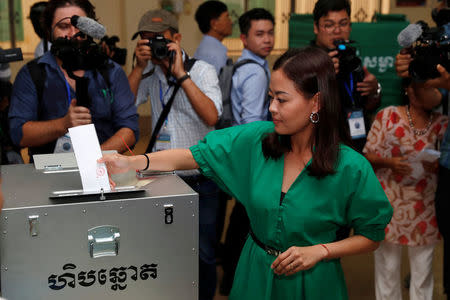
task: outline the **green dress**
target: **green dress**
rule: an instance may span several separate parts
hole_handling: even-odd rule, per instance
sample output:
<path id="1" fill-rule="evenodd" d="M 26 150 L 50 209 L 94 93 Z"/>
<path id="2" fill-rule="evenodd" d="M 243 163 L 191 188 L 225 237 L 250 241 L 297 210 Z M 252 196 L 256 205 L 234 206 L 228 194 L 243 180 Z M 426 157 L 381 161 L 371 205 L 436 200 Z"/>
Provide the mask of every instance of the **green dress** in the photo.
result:
<path id="1" fill-rule="evenodd" d="M 203 174 L 215 181 L 220 187 L 232 195 L 246 207 L 253 233 L 265 244 L 283 251 L 292 246 L 307 246 L 336 241 L 336 231 L 344 226 L 352 227 L 355 234 L 362 235 L 374 241 L 384 240 L 384 230 L 392 215 L 392 209 L 369 163 L 363 156 L 346 146 L 342 146 L 335 173 L 320 180 L 309 175 L 305 168 L 289 189 L 280 205 L 284 158 L 266 160 L 263 155 L 261 142 L 265 134 L 274 131 L 273 122 L 254 122 L 249 124 L 229 128 L 209 133 L 204 139 L 190 149 Z M 319 262 L 312 268 L 287 277 L 274 274 L 270 267 L 275 258 L 264 251 L 249 236 L 240 257 L 229 299 L 287 300 L 314 299 L 347 299 L 345 280 L 339 258 Z"/>

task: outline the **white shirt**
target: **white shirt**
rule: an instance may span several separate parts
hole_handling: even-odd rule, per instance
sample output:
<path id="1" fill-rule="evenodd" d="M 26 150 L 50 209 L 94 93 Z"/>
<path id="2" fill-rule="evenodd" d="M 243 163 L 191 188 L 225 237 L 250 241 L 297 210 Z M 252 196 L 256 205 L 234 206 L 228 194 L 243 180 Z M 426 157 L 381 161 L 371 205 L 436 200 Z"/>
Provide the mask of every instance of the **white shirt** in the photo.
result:
<path id="1" fill-rule="evenodd" d="M 215 129 L 214 126 L 209 126 L 197 115 L 182 87 L 180 87 L 175 98 L 168 116 L 168 122 L 167 127 L 171 137 L 171 148 L 188 148 L 196 144 L 209 132 Z M 150 98 L 152 109 L 152 128 L 155 128 L 158 119 L 162 112 L 163 108 L 161 101 L 166 104 L 170 98 L 175 86 L 169 86 L 163 72 L 159 66 L 156 66 L 153 74 L 140 82 L 136 99 L 136 106 L 144 103 Z M 222 113 L 222 98 L 217 75 L 214 66 L 198 59 L 190 70 L 191 79 L 202 92 L 213 101 L 218 113 L 219 118 Z M 162 93 L 162 99 L 159 98 Z M 186 175 L 183 171 L 183 175 Z"/>

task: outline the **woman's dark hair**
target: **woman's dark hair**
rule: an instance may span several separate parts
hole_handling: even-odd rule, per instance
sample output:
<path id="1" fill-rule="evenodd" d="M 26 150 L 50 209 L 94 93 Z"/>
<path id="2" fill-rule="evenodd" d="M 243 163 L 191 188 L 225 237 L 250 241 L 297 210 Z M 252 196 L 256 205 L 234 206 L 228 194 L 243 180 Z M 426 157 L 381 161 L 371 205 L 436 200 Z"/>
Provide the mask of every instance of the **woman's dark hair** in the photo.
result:
<path id="1" fill-rule="evenodd" d="M 283 54 L 274 64 L 273 71 L 281 70 L 293 83 L 295 87 L 305 98 L 310 99 L 319 93 L 319 101 L 320 105 L 319 116 L 319 122 L 315 124 L 311 140 L 312 162 L 307 169 L 311 175 L 320 178 L 334 173 L 335 164 L 339 153 L 339 146 L 340 142 L 349 143 L 349 138 L 346 129 L 341 109 L 338 88 L 335 75 L 335 70 L 332 61 L 325 51 L 316 47 L 307 47 L 300 49 L 292 49 Z M 263 140 L 262 144 L 264 156 L 268 159 L 278 159 L 285 153 L 291 151 L 291 136 L 287 135 L 281 135 L 274 132 L 267 135 Z"/>
<path id="2" fill-rule="evenodd" d="M 345 10 L 350 18 L 351 14 L 351 6 L 349 0 L 318 0 L 315 5 L 314 7 L 313 14 L 314 23 L 318 24 L 320 18 L 327 15 L 330 11 L 338 11 Z"/>
<path id="3" fill-rule="evenodd" d="M 46 9 L 44 10 L 43 17 L 43 24 L 46 34 L 47 39 L 51 41 L 52 39 L 52 24 L 54 16 L 55 10 L 62 7 L 71 6 L 76 6 L 80 8 L 85 12 L 87 17 L 96 20 L 95 7 L 87 0 L 49 0 Z"/>
<path id="4" fill-rule="evenodd" d="M 211 20 L 219 18 L 221 14 L 227 11 L 227 5 L 220 1 L 211 0 L 213 1 L 207 1 L 201 4 L 198 8 L 195 14 L 195 19 L 198 24 L 200 31 L 204 34 L 208 33 L 211 28 Z"/>
<path id="5" fill-rule="evenodd" d="M 239 17 L 239 25 L 241 34 L 248 35 L 248 31 L 250 30 L 251 26 L 251 21 L 256 20 L 254 21 L 261 20 L 268 20 L 272 22 L 272 24 L 275 24 L 274 18 L 272 14 L 268 11 L 262 8 L 255 8 L 250 10 L 249 10 Z"/>

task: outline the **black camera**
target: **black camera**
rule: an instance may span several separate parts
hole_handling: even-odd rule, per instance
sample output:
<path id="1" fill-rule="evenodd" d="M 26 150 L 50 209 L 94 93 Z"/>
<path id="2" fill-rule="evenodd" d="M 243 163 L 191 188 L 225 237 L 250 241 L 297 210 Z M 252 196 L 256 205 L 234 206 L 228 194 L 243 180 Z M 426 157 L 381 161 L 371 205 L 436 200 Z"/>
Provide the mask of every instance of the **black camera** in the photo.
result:
<path id="1" fill-rule="evenodd" d="M 436 24 L 439 27 L 450 22 L 450 6 L 449 8 L 450 1 L 448 0 L 440 1 L 440 2 L 444 2 L 444 7 L 439 9 L 435 8 L 432 10 L 432 14 L 431 15 L 433 20 Z"/>
<path id="2" fill-rule="evenodd" d="M 414 79 L 419 80 L 425 80 L 439 77 L 440 75 L 436 68 L 437 64 L 442 65 L 446 70 L 450 70 L 450 24 L 444 25 L 440 27 L 436 27 L 430 28 L 427 23 L 420 21 L 417 24 L 421 26 L 422 32 L 413 45 L 412 50 L 411 48 L 413 61 L 409 64 L 409 72 Z"/>
<path id="3" fill-rule="evenodd" d="M 344 82 L 349 85 L 349 89 L 346 89 L 346 93 L 352 94 L 349 96 L 357 103 L 364 105 L 365 101 L 367 100 L 367 96 L 362 96 L 360 92 L 357 91 L 356 87 L 358 82 L 362 82 L 365 76 L 361 60 L 357 55 L 357 49 L 351 45 L 354 41 L 340 40 L 334 40 L 334 44 L 338 53 L 336 57 L 339 58 L 339 72 L 336 76 L 337 79 Z"/>
<path id="4" fill-rule="evenodd" d="M 149 40 L 149 44 L 148 44 L 151 49 L 151 51 L 152 57 L 158 59 L 158 60 L 162 60 L 168 57 L 171 58 L 173 57 L 173 51 L 169 51 L 167 47 L 167 44 L 172 42 L 172 41 L 165 38 L 161 35 L 156 35 L 156 36 Z"/>
<path id="5" fill-rule="evenodd" d="M 81 41 L 76 39 L 59 38 L 52 42 L 51 53 L 62 60 L 62 66 L 66 71 L 87 70 L 93 70 L 107 65 L 108 61 L 108 56 L 102 51 L 101 46 L 94 42 L 89 38 Z"/>
<path id="6" fill-rule="evenodd" d="M 80 77 L 74 74 L 74 71 L 81 70 L 99 70 L 108 67 L 108 57 L 102 50 L 100 45 L 93 42 L 92 38 L 88 37 L 84 40 L 71 39 L 63 38 L 59 38 L 52 42 L 51 53 L 62 60 L 62 66 L 67 72 L 68 76 L 76 81 L 76 93 L 77 105 L 89 108 L 91 105 L 92 100 L 88 90 L 89 78 L 85 77 Z"/>
<path id="7" fill-rule="evenodd" d="M 351 45 L 353 41 L 340 40 L 336 40 L 333 42 L 338 52 L 337 56 L 339 59 L 339 75 L 343 76 L 347 76 L 353 74 L 355 82 L 359 82 L 363 81 L 364 77 L 364 71 L 362 65 L 361 59 L 357 56 L 356 52 L 356 48 Z"/>
<path id="8" fill-rule="evenodd" d="M 15 48 L 11 49 L 4 49 L 6 50 L 0 49 L 0 63 L 7 63 L 12 62 L 19 61 L 23 60 L 23 56 L 22 53 L 21 48 Z"/>
<path id="9" fill-rule="evenodd" d="M 114 54 L 111 58 L 112 60 L 121 65 L 125 65 L 126 61 L 127 51 L 128 50 L 124 48 L 120 48 L 116 46 L 116 43 L 120 41 L 119 37 L 118 36 L 114 36 L 108 37 L 109 36 L 104 36 L 101 40 L 101 42 L 104 42 L 109 48 L 109 50 Z"/>

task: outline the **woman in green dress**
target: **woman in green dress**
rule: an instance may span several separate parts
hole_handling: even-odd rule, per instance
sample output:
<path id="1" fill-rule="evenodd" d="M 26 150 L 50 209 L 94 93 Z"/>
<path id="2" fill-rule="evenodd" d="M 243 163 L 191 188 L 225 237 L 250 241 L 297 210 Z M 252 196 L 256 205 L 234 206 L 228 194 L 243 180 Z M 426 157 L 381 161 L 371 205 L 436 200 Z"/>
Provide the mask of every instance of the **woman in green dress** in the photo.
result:
<path id="1" fill-rule="evenodd" d="M 212 132 L 196 145 L 188 149 L 176 149 L 135 156 L 124 156 L 117 154 L 106 155 L 98 161 L 106 164 L 110 173 L 118 173 L 136 169 L 167 170 L 198 169 L 245 206 L 250 220 L 251 232 L 242 251 L 229 299 L 281 299 L 285 300 L 314 299 L 347 299 L 346 287 L 339 257 L 373 251 L 384 238 L 384 230 L 392 215 L 392 209 L 370 165 L 364 157 L 342 143 L 346 138 L 346 130 L 342 123 L 334 67 L 328 56 L 322 49 L 308 48 L 290 50 L 280 57 L 274 65 L 269 91 L 271 99 L 270 110 L 274 122 L 255 122 Z M 344 227 L 354 228 L 354 235 L 340 240 L 337 232 Z"/>

